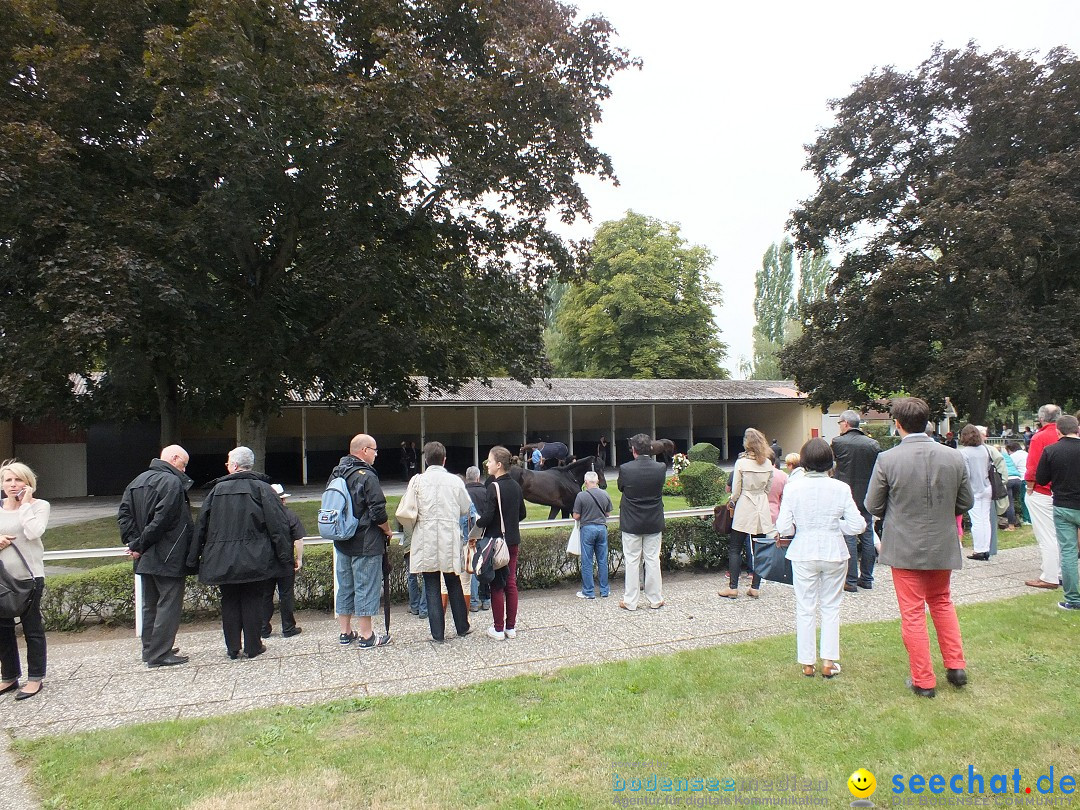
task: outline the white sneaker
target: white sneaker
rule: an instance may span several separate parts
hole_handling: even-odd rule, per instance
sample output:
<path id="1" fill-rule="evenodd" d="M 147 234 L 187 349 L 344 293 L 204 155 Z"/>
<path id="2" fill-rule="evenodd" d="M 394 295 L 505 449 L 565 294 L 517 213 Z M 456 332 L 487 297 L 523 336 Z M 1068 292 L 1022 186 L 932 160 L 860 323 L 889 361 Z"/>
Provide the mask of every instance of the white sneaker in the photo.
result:
<path id="1" fill-rule="evenodd" d="M 497 640 L 505 640 L 506 634 L 502 631 L 497 631 L 493 625 L 486 629 L 486 634 L 491 638 Z"/>
<path id="2" fill-rule="evenodd" d="M 512 628 L 505 628 L 504 634 L 507 639 L 512 639 L 516 638 L 516 629 Z"/>
<path id="3" fill-rule="evenodd" d="M 577 598 L 589 600 L 589 599 L 593 599 L 596 597 L 591 597 L 584 594 L 583 591 L 579 591 L 575 594 Z"/>

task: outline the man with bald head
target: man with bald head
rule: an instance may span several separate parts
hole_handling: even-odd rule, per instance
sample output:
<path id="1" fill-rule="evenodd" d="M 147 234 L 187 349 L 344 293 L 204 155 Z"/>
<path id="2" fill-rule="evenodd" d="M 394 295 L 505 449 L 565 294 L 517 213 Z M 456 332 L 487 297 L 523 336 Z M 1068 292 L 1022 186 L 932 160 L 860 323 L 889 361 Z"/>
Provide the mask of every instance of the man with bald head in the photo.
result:
<path id="1" fill-rule="evenodd" d="M 382 558 L 392 533 L 389 527 L 385 499 L 378 476 L 373 466 L 378 452 L 378 445 L 374 438 L 366 434 L 359 434 L 350 441 L 349 455 L 343 457 L 328 479 L 343 478 L 352 497 L 353 513 L 358 520 L 357 530 L 353 537 L 343 541 L 335 541 L 335 573 L 338 586 L 335 606 L 339 627 L 339 643 L 343 645 L 355 644 L 362 648 L 381 647 L 390 642 L 390 636 L 374 633 L 372 617 L 378 614 L 382 581 Z M 352 626 L 352 617 L 356 618 L 356 630 Z"/>
<path id="2" fill-rule="evenodd" d="M 170 666 L 186 663 L 189 658 L 177 654 L 174 644 L 180 620 L 185 588 L 185 561 L 193 533 L 193 524 L 187 492 L 193 483 L 185 472 L 189 459 L 188 453 L 180 445 L 170 445 L 162 450 L 160 458 L 152 461 L 148 470 L 132 481 L 125 490 L 118 514 L 121 537 L 134 561 L 135 573 L 142 577 L 143 593 L 142 620 L 142 659 L 150 667 Z"/>

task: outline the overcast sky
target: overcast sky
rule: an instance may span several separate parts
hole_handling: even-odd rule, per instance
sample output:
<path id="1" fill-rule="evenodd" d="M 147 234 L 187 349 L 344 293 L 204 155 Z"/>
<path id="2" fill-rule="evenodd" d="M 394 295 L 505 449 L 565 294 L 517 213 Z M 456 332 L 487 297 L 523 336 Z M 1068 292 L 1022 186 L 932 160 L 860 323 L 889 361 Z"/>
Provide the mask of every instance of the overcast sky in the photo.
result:
<path id="1" fill-rule="evenodd" d="M 973 38 L 982 49 L 1045 50 L 1061 44 L 1080 51 L 1080 3 L 1048 0 L 972 2 L 767 2 L 733 5 L 702 0 L 568 0 L 585 13 L 601 13 L 620 32 L 616 42 L 644 61 L 643 69 L 623 72 L 616 79 L 594 142 L 612 157 L 621 186 L 589 180 L 584 184 L 591 201 L 593 221 L 576 227 L 574 236 L 590 235 L 599 222 L 620 218 L 627 209 L 681 225 L 684 239 L 707 246 L 716 257 L 712 276 L 723 285 L 724 303 L 716 319 L 730 348 L 727 366 L 736 377 L 739 355 L 752 355 L 754 275 L 769 244 L 783 237 L 791 209 L 814 192 L 812 177 L 803 171 L 804 148 L 830 120 L 828 100 L 845 96 L 854 84 L 877 66 L 893 65 L 907 72 L 926 60 L 935 42 L 960 48 Z"/>

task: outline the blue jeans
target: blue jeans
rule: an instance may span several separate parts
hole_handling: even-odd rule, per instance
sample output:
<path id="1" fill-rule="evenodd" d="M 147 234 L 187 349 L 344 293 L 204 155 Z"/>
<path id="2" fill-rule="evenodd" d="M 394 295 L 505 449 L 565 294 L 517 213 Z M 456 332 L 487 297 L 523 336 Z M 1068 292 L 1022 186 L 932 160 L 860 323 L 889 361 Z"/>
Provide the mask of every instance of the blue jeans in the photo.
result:
<path id="1" fill-rule="evenodd" d="M 580 526 L 582 592 L 586 597 L 595 598 L 593 570 L 594 558 L 597 564 L 600 595 L 605 598 L 609 595 L 608 568 L 608 534 L 606 525 L 585 524 Z"/>
<path id="2" fill-rule="evenodd" d="M 424 584 L 422 576 L 409 572 L 409 567 L 410 553 L 405 553 L 403 565 L 407 573 L 407 583 L 409 598 L 409 606 L 410 612 L 421 617 L 427 617 L 427 606 L 425 598 Z"/>
<path id="3" fill-rule="evenodd" d="M 873 517 L 860 508 L 860 512 L 867 523 L 867 528 L 860 535 L 844 535 L 849 552 L 848 569 L 845 584 L 852 586 L 861 585 L 868 588 L 872 586 L 874 581 L 873 572 L 877 557 L 877 553 L 874 545 Z"/>

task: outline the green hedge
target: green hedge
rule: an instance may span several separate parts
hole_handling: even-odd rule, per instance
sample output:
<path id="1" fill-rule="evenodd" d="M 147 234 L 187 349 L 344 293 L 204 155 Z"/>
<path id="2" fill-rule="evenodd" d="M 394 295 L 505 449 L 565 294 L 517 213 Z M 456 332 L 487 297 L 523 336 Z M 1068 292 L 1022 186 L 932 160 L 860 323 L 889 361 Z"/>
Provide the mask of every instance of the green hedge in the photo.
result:
<path id="1" fill-rule="evenodd" d="M 725 472 L 715 464 L 697 461 L 692 461 L 680 475 L 680 479 L 686 501 L 693 507 L 712 506 L 721 502 L 724 496 L 727 477 Z"/>
<path id="2" fill-rule="evenodd" d="M 41 604 L 46 630 L 76 630 L 94 624 L 134 626 L 134 576 L 131 564 L 125 562 L 47 578 Z M 580 559 L 565 553 L 570 529 L 525 531 L 518 561 L 518 584 L 523 589 L 551 587 L 561 581 L 580 577 Z M 661 546 L 661 563 L 667 569 L 690 567 L 708 570 L 726 566 L 726 540 L 711 529 L 711 518 L 683 518 L 668 521 Z M 333 610 L 333 559 L 331 546 L 315 546 L 305 550 L 303 567 L 295 579 L 296 609 Z M 219 589 L 215 586 L 206 586 L 189 576 L 185 593 L 184 620 L 219 615 Z M 391 553 L 390 597 L 393 602 L 407 602 L 407 581 L 400 546 L 392 546 Z M 619 527 L 613 523 L 609 528 L 609 572 L 612 577 L 621 570 L 624 561 Z"/>
<path id="3" fill-rule="evenodd" d="M 690 448 L 687 454 L 688 458 L 691 462 L 695 461 L 715 464 L 719 463 L 721 452 L 716 446 L 709 443 L 697 443 Z"/>

